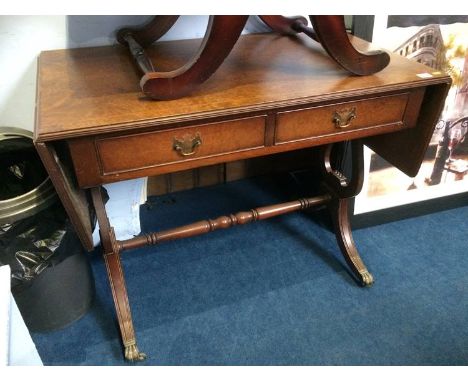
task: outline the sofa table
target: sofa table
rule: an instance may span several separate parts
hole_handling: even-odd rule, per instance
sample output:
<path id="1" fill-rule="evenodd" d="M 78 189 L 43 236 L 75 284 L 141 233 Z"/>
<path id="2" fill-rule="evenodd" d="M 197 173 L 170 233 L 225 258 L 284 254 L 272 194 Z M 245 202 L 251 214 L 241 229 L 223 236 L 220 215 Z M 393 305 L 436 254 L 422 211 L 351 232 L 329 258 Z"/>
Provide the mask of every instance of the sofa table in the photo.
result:
<path id="1" fill-rule="evenodd" d="M 158 101 L 145 98 L 138 85 L 139 73 L 124 47 L 116 46 L 49 51 L 40 54 L 38 69 L 35 145 L 84 248 L 92 250 L 92 221 L 95 213 L 99 223 L 102 247 L 127 360 L 142 360 L 145 356 L 137 347 L 119 253 L 129 249 L 209 232 L 323 204 L 328 206 L 333 218 L 337 241 L 351 270 L 362 285 L 371 285 L 373 278 L 360 258 L 353 241 L 348 216 L 348 203 L 361 189 L 363 178 L 362 144 L 366 144 L 392 164 L 410 176 L 416 176 L 451 83 L 450 77 L 392 53 L 389 67 L 371 76 L 353 76 L 336 65 L 325 53 L 319 44 L 308 38 L 270 34 L 242 35 L 231 53 L 212 77 L 190 95 L 176 100 Z M 207 220 L 122 241 L 117 239 L 107 217 L 100 185 L 107 183 L 134 178 L 168 173 L 226 162 L 307 148 L 319 145 L 323 191 L 320 195 Z M 155 66 L 163 72 L 178 67 L 197 50 L 198 39 L 156 43 L 147 52 Z M 333 144 L 351 140 L 351 177 L 343 175 L 330 159 Z M 350 36 L 352 43 L 362 51 L 374 49 L 366 42 Z"/>

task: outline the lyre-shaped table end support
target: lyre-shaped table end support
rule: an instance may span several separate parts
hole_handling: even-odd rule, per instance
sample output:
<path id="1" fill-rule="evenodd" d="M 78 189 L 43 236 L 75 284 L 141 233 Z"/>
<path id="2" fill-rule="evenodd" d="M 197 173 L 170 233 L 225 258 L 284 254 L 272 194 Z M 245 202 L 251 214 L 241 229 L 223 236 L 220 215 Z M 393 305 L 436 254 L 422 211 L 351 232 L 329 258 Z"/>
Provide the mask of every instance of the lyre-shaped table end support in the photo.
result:
<path id="1" fill-rule="evenodd" d="M 140 28 L 125 28 L 118 31 L 117 38 L 122 44 L 127 45 L 144 75 L 141 79 L 140 84 L 143 93 L 151 98 L 159 100 L 167 100 L 180 98 L 189 94 L 198 86 L 207 80 L 218 68 L 231 51 L 238 39 L 247 21 L 248 16 L 218 16 L 210 16 L 205 36 L 198 50 L 189 62 L 177 69 L 166 72 L 159 72 L 153 68 L 151 61 L 144 53 L 144 48 L 151 44 L 167 32 L 177 20 L 177 16 L 156 16 L 150 23 Z"/>
<path id="2" fill-rule="evenodd" d="M 328 207 L 331 214 L 336 239 L 342 253 L 348 265 L 353 273 L 357 278 L 359 282 L 362 286 L 371 286 L 374 281 L 372 274 L 368 270 L 358 252 L 353 238 L 349 218 L 349 204 L 350 198 L 344 199 L 335 199 L 331 201 Z"/>
<path id="3" fill-rule="evenodd" d="M 308 26 L 307 19 L 301 16 L 290 17 L 278 16 L 262 16 L 259 18 L 275 32 L 286 35 L 294 35 L 298 33 L 304 33 L 313 39 L 319 42 L 332 59 L 349 72 L 356 75 L 370 75 L 378 72 L 385 68 L 390 62 L 390 57 L 386 52 L 380 51 L 374 51 L 363 53 L 357 50 L 350 41 L 347 33 L 344 21 L 344 16 L 309 16 L 313 27 L 313 29 Z"/>
<path id="4" fill-rule="evenodd" d="M 361 140 L 355 140 L 351 142 L 352 156 L 352 169 L 351 180 L 339 171 L 334 169 L 331 162 L 331 155 L 333 144 L 322 147 L 322 174 L 324 178 L 323 186 L 333 196 L 328 205 L 332 220 L 336 238 L 341 251 L 348 265 L 354 274 L 358 279 L 361 285 L 365 286 L 369 286 L 373 284 L 373 277 L 366 267 L 358 252 L 352 235 L 351 226 L 349 218 L 349 201 L 361 191 L 363 183 L 363 146 Z"/>
<path id="5" fill-rule="evenodd" d="M 205 36 L 197 53 L 193 56 L 191 60 L 180 68 L 170 72 L 150 72 L 145 74 L 140 81 L 140 85 L 144 93 L 148 96 L 154 99 L 166 100 L 179 98 L 189 94 L 198 86 L 204 82 L 215 72 L 232 50 L 240 35 L 247 21 L 248 16 L 221 16 L 210 16 L 207 29 Z"/>
<path id="6" fill-rule="evenodd" d="M 153 99 L 162 100 L 176 99 L 188 95 L 198 86 L 207 80 L 218 68 L 229 54 L 237 41 L 248 19 L 246 15 L 210 16 L 206 33 L 198 51 L 189 62 L 175 70 L 159 73 L 143 50 L 164 35 L 174 24 L 179 16 L 156 16 L 148 23 L 142 27 L 122 28 L 117 33 L 117 40 L 122 44 L 128 46 L 139 67 L 144 74 L 140 81 L 140 85 L 144 94 Z M 349 72 L 358 75 L 370 75 L 378 72 L 389 64 L 390 58 L 387 53 L 380 51 L 364 53 L 358 51 L 351 43 L 345 29 L 344 16 L 310 16 L 313 29 L 308 26 L 307 19 L 301 16 L 292 17 L 276 16 L 259 16 L 263 21 L 277 33 L 292 35 L 299 33 L 304 33 L 320 43 L 333 60 Z"/>
<path id="7" fill-rule="evenodd" d="M 357 50 L 350 41 L 345 27 L 344 16 L 309 16 L 314 30 L 320 43 L 334 61 L 351 73 L 362 76 L 374 74 L 382 70 L 389 64 L 390 60 L 389 54 L 383 51 L 374 51 L 363 53 Z"/>

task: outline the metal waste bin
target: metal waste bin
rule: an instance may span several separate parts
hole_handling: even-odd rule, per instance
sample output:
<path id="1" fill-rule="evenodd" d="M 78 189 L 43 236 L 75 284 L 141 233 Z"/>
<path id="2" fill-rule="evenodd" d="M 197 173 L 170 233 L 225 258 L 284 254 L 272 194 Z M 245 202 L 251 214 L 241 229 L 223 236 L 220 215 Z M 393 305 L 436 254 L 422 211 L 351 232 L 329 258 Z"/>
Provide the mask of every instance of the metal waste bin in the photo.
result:
<path id="1" fill-rule="evenodd" d="M 94 280 L 88 258 L 71 226 L 45 169 L 35 149 L 30 131 L 8 127 L 0 127 L 0 264 L 8 264 L 12 271 L 12 292 L 26 324 L 31 331 L 43 332 L 62 328 L 84 315 L 90 308 L 94 294 Z"/>

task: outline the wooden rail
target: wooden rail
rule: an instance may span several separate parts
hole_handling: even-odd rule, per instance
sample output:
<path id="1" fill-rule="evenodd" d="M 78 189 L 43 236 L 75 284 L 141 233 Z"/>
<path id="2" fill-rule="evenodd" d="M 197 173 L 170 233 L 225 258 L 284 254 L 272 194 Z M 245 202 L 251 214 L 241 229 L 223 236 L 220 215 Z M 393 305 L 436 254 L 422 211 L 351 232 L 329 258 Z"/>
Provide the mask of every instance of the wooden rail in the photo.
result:
<path id="1" fill-rule="evenodd" d="M 209 219 L 196 222 L 179 227 L 143 235 L 130 239 L 121 241 L 117 241 L 118 251 L 123 251 L 136 248 L 147 245 L 153 245 L 172 240 L 191 237 L 211 232 L 220 229 L 224 229 L 232 227 L 236 225 L 241 225 L 260 220 L 262 220 L 292 212 L 302 210 L 330 202 L 333 198 L 328 193 L 320 196 L 309 198 L 302 198 L 294 201 L 278 204 L 256 208 L 249 211 L 235 213 L 228 216 L 221 216 L 215 219 Z"/>

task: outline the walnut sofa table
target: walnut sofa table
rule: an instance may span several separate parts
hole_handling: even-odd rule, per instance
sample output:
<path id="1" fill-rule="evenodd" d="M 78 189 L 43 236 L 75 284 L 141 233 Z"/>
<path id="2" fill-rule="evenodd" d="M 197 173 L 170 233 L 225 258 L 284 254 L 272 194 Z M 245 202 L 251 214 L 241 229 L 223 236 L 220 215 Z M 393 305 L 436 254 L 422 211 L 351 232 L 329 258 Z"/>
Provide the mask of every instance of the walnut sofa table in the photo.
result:
<path id="1" fill-rule="evenodd" d="M 353 242 L 348 216 L 348 201 L 360 191 L 362 184 L 362 143 L 367 145 L 411 177 L 417 173 L 451 82 L 448 76 L 393 54 L 389 66 L 375 75 L 363 77 L 351 76 L 332 61 L 318 44 L 307 38 L 262 34 L 242 36 L 218 71 L 192 95 L 172 101 L 157 101 L 146 99 L 138 88 L 139 74 L 125 48 L 117 46 L 43 52 L 39 58 L 35 141 L 36 147 L 83 246 L 88 250 L 92 250 L 91 217 L 96 213 L 99 224 L 103 251 L 127 360 L 142 360 L 145 356 L 137 348 L 120 256 L 124 250 L 190 236 L 270 217 L 324 203 L 328 205 L 334 219 L 336 236 L 342 252 L 353 273 L 364 286 L 374 281 L 361 260 Z M 230 161 L 301 149 L 320 145 L 324 195 L 256 209 L 122 241 L 117 240 L 107 218 L 100 185 L 126 179 L 167 173 Z M 179 67 L 197 49 L 198 39 L 158 43 L 147 51 L 158 70 L 166 71 Z M 349 180 L 332 166 L 329 158 L 333 143 L 352 140 L 352 175 Z M 370 50 L 369 44 L 352 37 L 353 44 L 363 51 Z"/>

